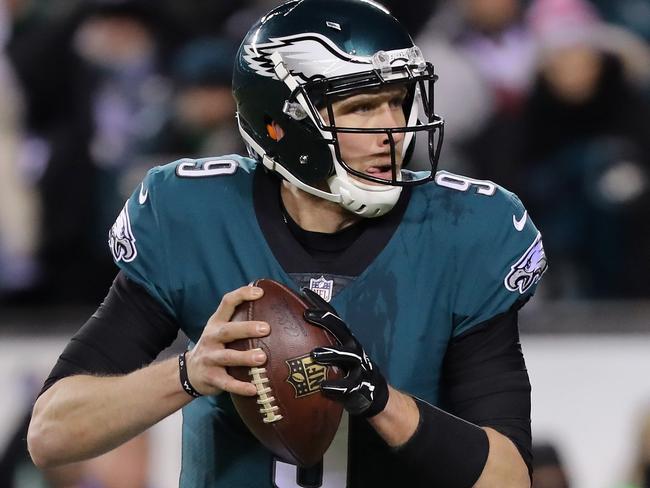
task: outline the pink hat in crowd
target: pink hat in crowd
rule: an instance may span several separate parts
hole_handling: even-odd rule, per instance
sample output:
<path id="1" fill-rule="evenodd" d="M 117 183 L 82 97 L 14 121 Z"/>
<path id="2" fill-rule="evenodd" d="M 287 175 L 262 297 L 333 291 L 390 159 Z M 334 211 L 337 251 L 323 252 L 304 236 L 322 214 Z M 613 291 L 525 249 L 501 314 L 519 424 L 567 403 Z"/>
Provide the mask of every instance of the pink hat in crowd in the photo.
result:
<path id="1" fill-rule="evenodd" d="M 597 29 L 600 24 L 600 18 L 595 8 L 585 0 L 534 0 L 527 11 L 527 20 L 529 28 L 543 49 L 553 49 L 578 44 L 594 44 Z"/>

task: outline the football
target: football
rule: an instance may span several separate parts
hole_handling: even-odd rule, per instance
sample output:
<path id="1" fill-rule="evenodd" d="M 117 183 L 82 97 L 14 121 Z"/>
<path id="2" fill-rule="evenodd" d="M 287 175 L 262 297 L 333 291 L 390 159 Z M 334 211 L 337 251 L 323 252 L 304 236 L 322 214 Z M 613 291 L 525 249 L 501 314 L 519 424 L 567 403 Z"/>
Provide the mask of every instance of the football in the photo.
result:
<path id="1" fill-rule="evenodd" d="M 309 354 L 315 347 L 333 345 L 337 342 L 328 332 L 305 321 L 302 315 L 308 306 L 301 297 L 282 284 L 269 279 L 262 279 L 253 283 L 264 290 L 263 298 L 241 304 L 235 311 L 232 321 L 266 321 L 272 329 L 267 337 L 243 339 L 229 343 L 227 347 L 239 350 L 260 348 L 266 353 L 267 361 L 260 367 L 229 367 L 227 372 L 239 380 L 251 382 L 257 387 L 257 395 L 252 397 L 231 394 L 235 408 L 248 428 L 262 444 L 279 458 L 287 462 L 304 467 L 309 467 L 319 462 L 331 443 L 339 425 L 343 407 L 320 393 L 320 383 L 327 379 L 339 378 L 341 373 L 338 369 L 319 365 L 313 362 Z"/>

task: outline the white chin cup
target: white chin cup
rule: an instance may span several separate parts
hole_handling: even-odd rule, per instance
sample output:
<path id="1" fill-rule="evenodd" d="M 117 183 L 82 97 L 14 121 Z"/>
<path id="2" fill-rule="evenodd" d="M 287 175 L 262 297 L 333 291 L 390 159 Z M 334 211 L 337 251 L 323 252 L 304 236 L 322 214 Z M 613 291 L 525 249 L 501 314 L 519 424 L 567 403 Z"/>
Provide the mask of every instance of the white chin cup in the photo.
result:
<path id="1" fill-rule="evenodd" d="M 340 195 L 340 199 L 339 204 L 347 210 L 355 214 L 365 218 L 370 218 L 382 216 L 391 210 L 397 202 L 401 193 L 402 187 L 385 185 L 381 184 L 375 185 L 366 184 L 353 179 L 346 174 L 338 174 L 328 179 L 328 184 L 332 193 Z"/>

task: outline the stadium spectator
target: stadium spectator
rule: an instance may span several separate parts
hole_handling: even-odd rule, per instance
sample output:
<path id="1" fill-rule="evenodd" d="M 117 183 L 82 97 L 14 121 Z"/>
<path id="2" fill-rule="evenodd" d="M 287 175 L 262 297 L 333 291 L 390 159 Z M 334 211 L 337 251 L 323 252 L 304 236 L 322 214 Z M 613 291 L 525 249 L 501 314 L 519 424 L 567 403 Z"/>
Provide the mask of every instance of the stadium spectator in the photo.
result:
<path id="1" fill-rule="evenodd" d="M 170 99 L 172 90 L 167 74 L 168 50 L 173 50 L 174 32 L 160 8 L 155 10 L 144 0 L 92 0 L 83 13 L 83 18 L 74 35 L 74 50 L 93 71 L 95 81 L 89 106 L 93 130 L 89 144 L 92 163 L 99 169 L 99 185 L 94 189 L 99 202 L 97 209 L 95 227 L 100 231 L 101 246 L 105 240 L 104 231 L 127 196 L 119 190 L 126 180 L 127 186 L 131 184 L 130 171 L 135 167 L 136 179 L 157 162 L 148 159 L 148 148 L 161 129 Z"/>
<path id="2" fill-rule="evenodd" d="M 441 80 L 437 102 L 448 116 L 449 135 L 446 145 L 445 161 L 452 163 L 451 169 L 476 177 L 488 178 L 505 185 L 508 171 L 514 164 L 518 117 L 534 75 L 534 42 L 523 20 L 523 2 L 519 0 L 458 0 L 444 3 L 436 14 L 426 25 L 417 40 L 424 52 L 436 60 L 436 68 L 450 73 L 449 79 Z"/>
<path id="3" fill-rule="evenodd" d="M 521 0 L 459 0 L 449 4 L 460 10 L 456 30 L 449 32 L 453 41 L 478 69 L 492 91 L 496 100 L 496 109 L 497 113 L 517 111 L 531 83 L 534 70 L 534 46 L 533 41 L 522 19 L 523 5 Z M 443 12 L 440 18 L 445 19 L 447 14 Z"/>
<path id="4" fill-rule="evenodd" d="M 31 144 L 30 165 L 37 167 L 38 187 L 43 206 L 42 228 L 38 254 L 43 273 L 37 297 L 42 302 L 74 302 L 95 301 L 110 280 L 111 266 L 102 249 L 106 239 L 106 230 L 123 200 L 119 193 L 119 182 L 128 167 L 140 163 L 140 145 L 158 131 L 168 90 L 159 75 L 166 58 L 161 35 L 164 29 L 166 40 L 174 40 L 174 31 L 165 20 L 164 14 L 141 0 L 93 0 L 80 3 L 60 17 L 35 17 L 20 21 L 24 24 L 10 44 L 11 57 L 24 90 L 27 104 L 27 127 Z"/>
<path id="5" fill-rule="evenodd" d="M 650 296 L 650 287 L 647 277 L 650 270 L 649 186 L 650 152 L 650 109 L 646 100 L 627 76 L 620 58 L 605 49 L 600 22 L 594 9 L 584 0 L 536 0 L 531 7 L 528 20 L 539 44 L 539 75 L 527 103 L 522 124 L 522 144 L 519 167 L 513 170 L 510 185 L 530 203 L 530 210 L 539 222 L 548 243 L 548 252 L 565 270 L 548 281 L 546 290 L 557 296 L 618 297 Z"/>
<path id="6" fill-rule="evenodd" d="M 166 121 L 162 129 L 155 137 L 149 152 L 156 154 L 156 159 L 169 161 L 181 157 L 205 157 L 216 154 L 240 153 L 245 150 L 241 141 L 234 116 L 235 108 L 231 87 L 232 71 L 237 45 L 227 39 L 211 38 L 200 38 L 191 41 L 181 48 L 172 61 L 171 71 L 174 91 Z"/>
<path id="7" fill-rule="evenodd" d="M 16 78 L 13 68 L 6 55 L 5 48 L 10 36 L 10 18 L 5 0 L 0 0 L 0 299 L 5 296 L 16 293 L 31 286 L 36 278 L 36 267 L 35 256 L 38 231 L 38 203 L 37 196 L 21 165 L 21 150 L 24 138 L 24 111 L 21 89 Z"/>

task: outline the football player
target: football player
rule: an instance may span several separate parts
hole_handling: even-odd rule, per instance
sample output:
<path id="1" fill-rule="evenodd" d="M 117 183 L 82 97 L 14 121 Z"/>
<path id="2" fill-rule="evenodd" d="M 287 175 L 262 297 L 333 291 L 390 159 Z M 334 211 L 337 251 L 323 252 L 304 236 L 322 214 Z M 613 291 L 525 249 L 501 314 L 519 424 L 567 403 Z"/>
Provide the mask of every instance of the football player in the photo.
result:
<path id="1" fill-rule="evenodd" d="M 251 157 L 232 155 L 196 160 L 185 159 L 151 170 L 129 199 L 109 234 L 109 247 L 120 270 L 104 302 L 66 347 L 37 400 L 27 440 L 36 465 L 49 466 L 89 458 L 116 446 L 183 407 L 182 487 L 396 487 L 529 487 L 530 447 L 530 386 L 518 338 L 517 311 L 533 293 L 547 265 L 540 236 L 517 197 L 493 183 L 436 170 L 442 140 L 443 120 L 434 112 L 433 87 L 437 76 L 403 27 L 383 7 L 369 0 L 290 0 L 257 21 L 241 44 L 234 69 L 233 88 L 241 134 Z M 305 319 L 336 334 L 340 345 L 311 352 L 317 363 L 338 365 L 347 373 L 343 380 L 321 384 L 323 393 L 342 403 L 348 414 L 322 464 L 303 470 L 276 459 L 246 430 L 226 392 L 255 396 L 255 386 L 228 376 L 227 365 L 258 366 L 266 362 L 263 351 L 229 351 L 224 345 L 236 339 L 268 335 L 269 323 L 229 321 L 237 304 L 260 298 L 261 290 L 246 284 L 264 276 L 302 290 L 310 306 Z M 172 342 L 180 328 L 191 340 L 188 350 L 178 358 L 149 365 L 159 352 Z M 430 155 L 426 172 L 406 169 L 416 135 L 427 139 Z"/>

